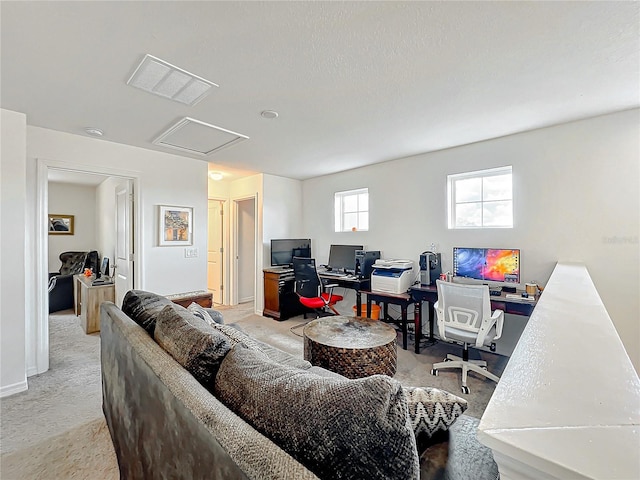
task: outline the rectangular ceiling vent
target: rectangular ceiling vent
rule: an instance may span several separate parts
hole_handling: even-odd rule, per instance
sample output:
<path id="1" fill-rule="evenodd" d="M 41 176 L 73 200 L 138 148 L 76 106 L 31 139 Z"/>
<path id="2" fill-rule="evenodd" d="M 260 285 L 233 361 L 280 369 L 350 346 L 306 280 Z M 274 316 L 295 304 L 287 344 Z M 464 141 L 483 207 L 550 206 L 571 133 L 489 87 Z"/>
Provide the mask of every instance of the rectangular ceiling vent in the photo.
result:
<path id="1" fill-rule="evenodd" d="M 249 137 L 226 129 L 197 120 L 188 117 L 184 117 L 153 141 L 154 144 L 171 148 L 198 155 L 206 156 L 223 149 L 248 139 Z"/>
<path id="2" fill-rule="evenodd" d="M 151 55 L 147 54 L 128 80 L 127 84 L 159 96 L 193 106 L 208 94 L 213 87 L 219 87 L 214 83 L 168 63 Z"/>

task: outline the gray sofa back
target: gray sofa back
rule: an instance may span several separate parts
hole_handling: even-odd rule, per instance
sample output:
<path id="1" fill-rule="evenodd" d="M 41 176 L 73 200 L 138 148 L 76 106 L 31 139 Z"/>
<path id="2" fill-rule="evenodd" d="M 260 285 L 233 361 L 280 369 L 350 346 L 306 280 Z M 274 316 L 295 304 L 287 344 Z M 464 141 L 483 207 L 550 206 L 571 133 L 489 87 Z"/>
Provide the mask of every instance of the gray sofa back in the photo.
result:
<path id="1" fill-rule="evenodd" d="M 122 479 L 312 479 L 318 479 L 313 473 L 231 411 L 200 384 L 154 341 L 145 330 L 128 317 L 110 301 L 101 304 L 101 350 L 103 409 L 115 448 Z"/>

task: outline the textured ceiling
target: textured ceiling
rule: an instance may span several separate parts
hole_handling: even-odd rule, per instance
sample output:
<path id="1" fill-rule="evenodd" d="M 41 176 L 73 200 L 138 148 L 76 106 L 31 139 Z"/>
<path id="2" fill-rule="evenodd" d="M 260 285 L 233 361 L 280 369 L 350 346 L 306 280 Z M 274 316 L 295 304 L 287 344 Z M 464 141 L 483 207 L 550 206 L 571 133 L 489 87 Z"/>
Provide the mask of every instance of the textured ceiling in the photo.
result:
<path id="1" fill-rule="evenodd" d="M 102 128 L 105 140 L 172 153 L 176 152 L 150 143 L 177 120 L 187 116 L 250 136 L 248 140 L 207 157 L 215 169 L 262 172 L 302 179 L 601 114 L 640 106 L 639 2 L 88 2 L 1 2 L 1 107 L 26 113 L 28 124 L 83 135 L 86 126 Z M 125 85 L 129 77 L 147 52 L 221 86 L 192 108 Z M 268 121 L 259 115 L 265 108 L 279 111 L 279 118 Z"/>

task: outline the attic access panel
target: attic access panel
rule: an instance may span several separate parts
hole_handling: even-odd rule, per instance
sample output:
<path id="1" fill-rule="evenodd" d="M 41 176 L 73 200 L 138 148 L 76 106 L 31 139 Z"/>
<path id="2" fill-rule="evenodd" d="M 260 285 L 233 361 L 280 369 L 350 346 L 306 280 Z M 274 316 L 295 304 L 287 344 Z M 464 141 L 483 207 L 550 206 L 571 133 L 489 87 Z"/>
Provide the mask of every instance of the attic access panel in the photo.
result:
<path id="1" fill-rule="evenodd" d="M 249 139 L 249 137 L 229 130 L 188 117 L 184 117 L 153 141 L 154 144 L 170 148 L 197 155 L 207 156 L 222 149 L 236 144 L 242 141 Z"/>

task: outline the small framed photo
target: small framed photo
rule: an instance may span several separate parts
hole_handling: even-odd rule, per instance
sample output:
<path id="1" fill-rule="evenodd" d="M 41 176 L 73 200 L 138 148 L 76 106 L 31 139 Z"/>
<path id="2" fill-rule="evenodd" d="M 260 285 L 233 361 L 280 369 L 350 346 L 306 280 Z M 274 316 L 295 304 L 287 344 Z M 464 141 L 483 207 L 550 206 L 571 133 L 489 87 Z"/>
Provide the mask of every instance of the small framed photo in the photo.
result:
<path id="1" fill-rule="evenodd" d="M 74 235 L 74 215 L 49 214 L 48 219 L 48 231 L 49 235 Z"/>
<path id="2" fill-rule="evenodd" d="M 160 205 L 159 210 L 159 246 L 169 246 L 192 245 L 193 208 L 189 207 L 167 206 Z"/>

